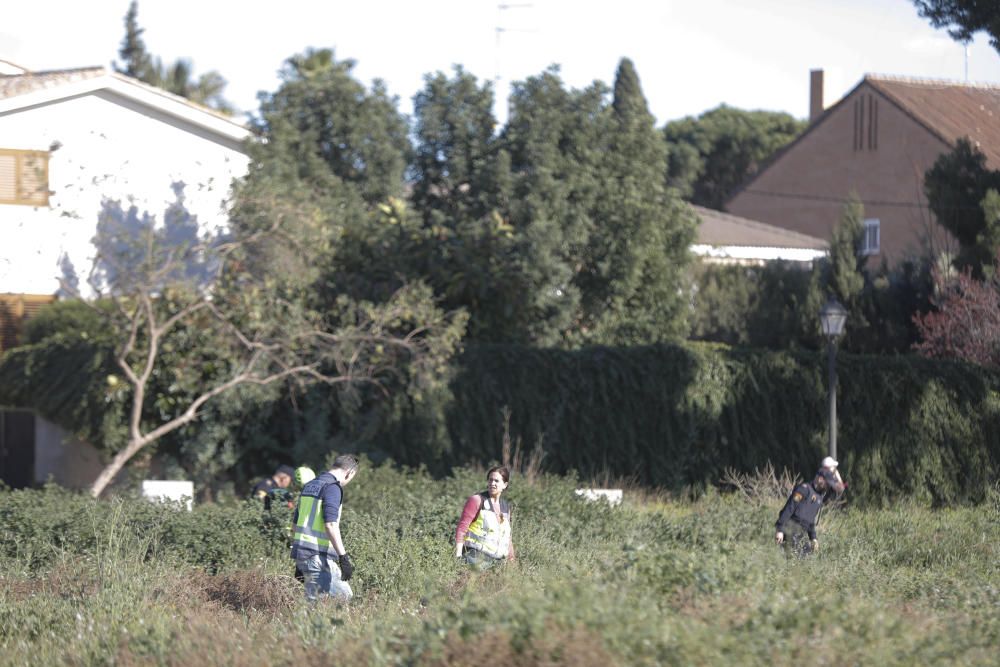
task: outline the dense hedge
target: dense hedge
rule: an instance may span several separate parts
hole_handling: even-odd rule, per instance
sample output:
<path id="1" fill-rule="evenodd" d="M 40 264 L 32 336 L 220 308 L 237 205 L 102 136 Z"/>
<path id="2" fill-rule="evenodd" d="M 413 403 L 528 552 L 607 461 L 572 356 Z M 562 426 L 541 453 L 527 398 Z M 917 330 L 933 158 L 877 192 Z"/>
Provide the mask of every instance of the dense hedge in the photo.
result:
<path id="1" fill-rule="evenodd" d="M 511 433 L 527 450 L 540 442 L 548 469 L 561 472 L 573 469 L 585 476 L 605 474 L 634 476 L 642 482 L 677 489 L 717 484 L 727 467 L 748 472 L 767 463 L 808 475 L 827 450 L 827 379 L 824 352 L 769 352 L 702 345 L 632 347 L 628 348 L 594 348 L 575 351 L 542 350 L 510 346 L 471 346 L 461 357 L 448 419 L 454 461 L 496 459 L 500 454 L 503 407 L 511 410 Z M 906 356 L 885 357 L 838 355 L 838 455 L 855 501 L 889 503 L 902 494 L 937 505 L 980 500 L 1000 465 L 1000 376 L 978 367 Z"/>
<path id="2" fill-rule="evenodd" d="M 504 408 L 510 409 L 510 435 L 528 452 L 538 445 L 545 451 L 544 467 L 557 474 L 575 470 L 585 477 L 632 476 L 639 482 L 679 490 L 718 484 L 727 468 L 749 472 L 768 463 L 806 475 L 812 471 L 827 448 L 826 360 L 824 351 L 777 352 L 702 344 L 564 350 L 502 345 L 469 346 L 456 361 L 456 373 L 448 391 L 400 395 L 360 408 L 318 389 L 221 430 L 232 442 L 243 443 L 242 457 L 250 462 L 262 456 L 258 441 L 274 442 L 272 449 L 303 463 L 322 466 L 331 450 L 356 450 L 445 474 L 455 466 L 500 459 Z M 902 495 L 937 505 L 979 500 L 1000 466 L 1000 375 L 976 366 L 905 356 L 863 356 L 839 354 L 839 457 L 855 502 L 890 503 Z M 61 412 L 63 425 L 75 430 L 116 417 L 89 399 Z M 63 366 L 36 368 L 18 364 L 30 357 L 8 354 L 0 371 L 20 378 L 62 376 Z M 71 405 L 65 392 L 50 392 L 46 406 Z"/>

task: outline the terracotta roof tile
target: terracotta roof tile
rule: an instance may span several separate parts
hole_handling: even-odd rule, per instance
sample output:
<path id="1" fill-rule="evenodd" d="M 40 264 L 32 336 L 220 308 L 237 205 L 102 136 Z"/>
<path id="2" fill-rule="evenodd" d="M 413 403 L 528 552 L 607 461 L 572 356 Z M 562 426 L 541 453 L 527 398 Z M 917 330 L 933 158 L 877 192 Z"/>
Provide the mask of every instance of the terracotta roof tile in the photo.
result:
<path id="1" fill-rule="evenodd" d="M 1000 85 L 965 83 L 950 81 L 919 79 L 868 74 L 865 78 L 866 82 L 900 106 L 912 116 L 951 144 L 966 136 L 986 157 L 991 169 L 1000 169 Z"/>

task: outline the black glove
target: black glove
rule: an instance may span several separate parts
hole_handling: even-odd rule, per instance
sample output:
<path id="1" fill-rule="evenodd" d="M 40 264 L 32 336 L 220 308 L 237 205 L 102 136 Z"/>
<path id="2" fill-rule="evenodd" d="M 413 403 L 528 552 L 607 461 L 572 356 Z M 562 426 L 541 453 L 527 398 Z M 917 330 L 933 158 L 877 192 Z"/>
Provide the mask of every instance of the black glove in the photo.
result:
<path id="1" fill-rule="evenodd" d="M 341 581 L 349 581 L 352 577 L 354 571 L 354 567 L 347 553 L 339 556 L 339 565 L 341 572 Z"/>

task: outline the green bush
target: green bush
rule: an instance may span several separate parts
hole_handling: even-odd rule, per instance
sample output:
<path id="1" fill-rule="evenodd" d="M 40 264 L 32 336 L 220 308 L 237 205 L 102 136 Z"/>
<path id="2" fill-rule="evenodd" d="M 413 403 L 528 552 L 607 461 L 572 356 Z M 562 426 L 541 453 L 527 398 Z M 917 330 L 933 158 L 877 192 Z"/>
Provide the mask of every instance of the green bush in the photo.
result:
<path id="1" fill-rule="evenodd" d="M 901 501 L 889 509 L 851 507 L 824 512 L 820 524 L 821 552 L 810 559 L 789 558 L 773 545 L 773 524 L 782 499 L 709 493 L 694 501 L 657 496 L 650 502 L 629 491 L 621 507 L 585 502 L 574 494 L 577 478 L 542 476 L 532 485 L 516 474 L 510 488 L 518 562 L 484 573 L 474 573 L 452 558 L 451 536 L 465 497 L 483 487 L 483 472 L 461 469 L 441 480 L 425 471 L 366 465 L 345 492 L 343 534 L 356 566 L 353 601 L 346 606 L 304 603 L 285 550 L 283 508 L 267 513 L 254 503 L 196 506 L 194 511 L 129 499 L 99 501 L 53 488 L 0 494 L 0 664 L 154 664 L 195 666 L 220 664 L 454 665 L 465 665 L 482 652 L 517 665 L 810 664 L 994 664 L 1000 631 L 999 487 L 991 487 L 984 505 L 933 510 L 916 501 Z"/>
<path id="2" fill-rule="evenodd" d="M 192 513 L 173 503 L 153 503 L 139 498 L 125 497 L 103 502 L 50 484 L 43 489 L 4 491 L 0 515 L 0 558 L 14 559 L 30 569 L 48 566 L 67 557 L 101 560 L 124 545 L 133 556 L 139 554 L 142 559 L 154 559 L 193 564 L 213 572 L 286 556 L 284 548 L 285 531 L 290 519 L 290 509 L 279 507 L 267 513 L 257 501 L 228 505 L 197 505 Z"/>

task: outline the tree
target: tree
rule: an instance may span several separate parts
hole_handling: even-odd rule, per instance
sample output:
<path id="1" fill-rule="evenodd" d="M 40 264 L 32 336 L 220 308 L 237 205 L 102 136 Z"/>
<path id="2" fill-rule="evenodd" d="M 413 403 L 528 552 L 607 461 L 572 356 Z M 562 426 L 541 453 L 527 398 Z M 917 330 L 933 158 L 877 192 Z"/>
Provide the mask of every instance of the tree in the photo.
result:
<path id="1" fill-rule="evenodd" d="M 970 42 L 976 32 L 985 31 L 990 37 L 990 44 L 1000 52 L 1000 8 L 996 3 L 980 0 L 913 0 L 921 16 L 930 20 L 931 24 L 937 28 L 946 28 L 953 39 L 965 43 Z"/>
<path id="2" fill-rule="evenodd" d="M 811 274 L 793 262 L 772 261 L 760 266 L 695 263 L 692 267 L 691 322 L 690 338 L 759 348 L 784 349 L 815 344 L 815 336 L 804 336 L 802 326 L 804 319 L 815 325 L 815 313 L 810 313 L 808 318 L 802 318 L 810 297 Z"/>
<path id="3" fill-rule="evenodd" d="M 461 337 L 462 319 L 450 317 L 435 307 L 425 287 L 406 286 L 380 305 L 341 299 L 336 314 L 313 312 L 275 287 L 271 275 L 250 270 L 262 266 L 253 256 L 271 230 L 244 232 L 238 224 L 227 238 L 194 234 L 196 221 L 184 216 L 181 200 L 160 225 L 154 218 L 109 202 L 99 228 L 94 266 L 88 281 L 97 298 L 83 301 L 102 322 L 102 340 L 94 349 L 96 369 L 108 369 L 107 403 L 122 409 L 106 413 L 122 438 L 113 444 L 114 455 L 92 485 L 91 492 L 98 496 L 132 458 L 167 436 L 205 417 L 206 410 L 223 395 L 293 382 L 295 386 L 367 384 L 384 389 L 399 384 L 400 376 L 421 384 L 432 384 Z M 53 354 L 67 362 L 79 353 L 79 341 L 68 347 L 53 337 L 51 346 L 26 346 L 8 363 L 25 374 Z M 46 413 L 47 395 L 66 375 L 33 375 L 20 394 Z M 275 218 L 272 228 L 280 226 L 281 218 Z"/>
<path id="4" fill-rule="evenodd" d="M 203 74 L 197 79 L 193 79 L 193 68 L 190 61 L 182 58 L 169 65 L 165 65 L 160 59 L 148 53 L 142 38 L 145 29 L 139 27 L 137 19 L 138 11 L 137 0 L 132 0 L 124 20 L 126 31 L 119 50 L 122 65 L 113 64 L 116 71 L 190 100 L 228 114 L 234 113 L 234 107 L 222 96 L 227 81 L 215 70 Z"/>
<path id="5" fill-rule="evenodd" d="M 856 194 L 852 194 L 843 207 L 840 219 L 832 231 L 828 258 L 814 268 L 811 288 L 802 314 L 803 330 L 815 333 L 813 340 L 818 340 L 818 314 L 824 302 L 833 297 L 842 304 L 848 312 L 848 319 L 845 325 L 845 336 L 842 344 L 845 348 L 857 351 L 861 341 L 865 341 L 869 331 L 869 323 L 865 315 L 864 300 L 869 283 L 867 268 L 868 257 L 862 253 L 864 234 L 864 211 L 862 203 Z"/>
<path id="6" fill-rule="evenodd" d="M 1000 367 L 1000 282 L 995 268 L 991 279 L 979 280 L 967 269 L 948 279 L 939 269 L 934 272 L 935 292 L 931 299 L 935 310 L 913 317 L 921 338 L 913 347 L 926 357 L 958 359 L 995 368 Z"/>
<path id="7" fill-rule="evenodd" d="M 669 147 L 669 160 L 667 174 L 668 185 L 677 189 L 693 203 L 719 210 L 736 188 L 755 175 L 771 155 L 801 134 L 807 124 L 786 113 L 762 111 L 745 111 L 722 105 L 695 118 L 689 117 L 668 123 L 663 127 L 663 135 Z"/>
<path id="8" fill-rule="evenodd" d="M 114 65 L 115 70 L 128 76 L 144 81 L 151 76 L 153 65 L 152 58 L 146 49 L 142 36 L 144 29 L 139 27 L 137 20 L 138 8 L 136 0 L 132 0 L 124 20 L 126 31 L 119 50 L 119 55 L 123 62 L 122 66 Z"/>
<path id="9" fill-rule="evenodd" d="M 541 345 L 563 344 L 571 334 L 580 316 L 580 292 L 575 278 L 582 268 L 590 236 L 596 225 L 594 215 L 599 195 L 599 173 L 604 154 L 602 148 L 608 121 L 606 109 L 607 86 L 596 82 L 584 90 L 566 90 L 555 66 L 538 75 L 514 84 L 510 102 L 510 116 L 499 140 L 510 160 L 510 182 L 499 189 L 506 194 L 503 203 L 518 241 L 519 272 L 531 287 L 520 292 L 522 298 L 514 316 L 520 319 L 527 341 Z"/>
<path id="10" fill-rule="evenodd" d="M 410 150 L 406 120 L 397 110 L 397 100 L 388 94 L 383 83 L 376 80 L 369 91 L 353 77 L 354 60 L 337 61 L 331 49 L 307 50 L 288 59 L 281 72 L 282 84 L 276 92 L 261 96 L 260 118 L 255 128 L 258 135 L 268 140 L 257 150 L 257 160 L 262 163 L 277 160 L 284 162 L 290 174 L 309 182 L 325 182 L 332 175 L 355 188 L 369 207 L 402 194 L 405 170 Z"/>
<path id="11" fill-rule="evenodd" d="M 940 156 L 925 174 L 924 188 L 929 207 L 936 219 L 959 243 L 959 251 L 954 260 L 955 267 L 961 270 L 970 269 L 973 276 L 981 278 L 991 268 L 998 246 L 997 217 L 987 218 L 984 205 L 990 190 L 1000 190 L 1000 172 L 987 169 L 985 155 L 966 138 L 958 140 L 953 150 Z"/>
<path id="12" fill-rule="evenodd" d="M 443 72 L 425 76 L 425 86 L 414 98 L 414 134 L 416 141 L 413 171 L 414 178 L 412 200 L 428 224 L 453 225 L 460 220 L 480 220 L 496 208 L 495 178 L 491 168 L 494 164 L 494 132 L 497 124 L 492 109 L 494 99 L 492 86 L 488 81 L 480 85 L 474 76 L 456 65 L 452 77 L 448 79 Z"/>
<path id="13" fill-rule="evenodd" d="M 582 268 L 574 281 L 581 294 L 581 313 L 578 325 L 580 342 L 611 344 L 641 344 L 671 339 L 686 334 L 682 284 L 683 269 L 690 260 L 689 246 L 693 238 L 696 221 L 694 214 L 675 194 L 667 191 L 663 179 L 666 168 L 666 146 L 656 129 L 631 60 L 622 59 L 616 72 L 601 169 L 598 195 L 592 215 L 596 225 L 589 238 Z"/>
<path id="14" fill-rule="evenodd" d="M 856 303 L 865 285 L 865 269 L 868 259 L 861 251 L 864 240 L 864 208 L 857 195 L 852 195 L 849 201 L 844 205 L 839 224 L 834 228 L 830 244 L 829 262 L 830 266 L 828 281 L 829 296 L 834 297 L 849 309 Z"/>

